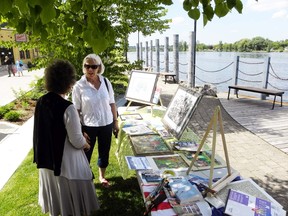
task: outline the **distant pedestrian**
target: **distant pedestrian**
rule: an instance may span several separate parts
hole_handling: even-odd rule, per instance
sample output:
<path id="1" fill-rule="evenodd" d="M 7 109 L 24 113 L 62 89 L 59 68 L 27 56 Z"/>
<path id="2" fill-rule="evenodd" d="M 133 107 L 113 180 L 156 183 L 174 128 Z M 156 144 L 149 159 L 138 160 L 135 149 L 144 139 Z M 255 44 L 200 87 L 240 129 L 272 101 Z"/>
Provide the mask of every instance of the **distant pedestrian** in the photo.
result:
<path id="1" fill-rule="evenodd" d="M 20 77 L 21 74 L 23 77 L 23 70 L 22 65 L 23 67 L 23 63 L 20 59 L 18 62 L 18 60 L 15 62 L 18 75 Z"/>
<path id="2" fill-rule="evenodd" d="M 4 64 L 7 65 L 8 75 L 10 78 L 11 76 L 11 72 L 12 72 L 14 76 L 15 76 L 15 75 L 13 71 L 12 64 L 12 60 L 7 56 L 5 56 L 5 59 Z"/>
<path id="3" fill-rule="evenodd" d="M 24 65 L 22 60 L 20 58 L 19 62 L 19 66 L 23 69 L 23 67 Z"/>

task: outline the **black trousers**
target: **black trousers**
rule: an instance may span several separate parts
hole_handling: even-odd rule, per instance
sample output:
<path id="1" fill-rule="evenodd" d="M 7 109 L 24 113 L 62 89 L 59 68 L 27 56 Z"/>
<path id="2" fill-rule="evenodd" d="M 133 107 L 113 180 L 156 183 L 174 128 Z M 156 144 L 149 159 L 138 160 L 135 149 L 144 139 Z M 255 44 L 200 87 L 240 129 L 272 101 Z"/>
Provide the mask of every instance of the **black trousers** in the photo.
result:
<path id="1" fill-rule="evenodd" d="M 89 151 L 85 152 L 87 158 L 89 162 L 90 163 L 93 151 L 96 143 L 96 139 L 99 139 L 97 140 L 98 146 L 98 160 L 97 165 L 101 168 L 105 168 L 108 166 L 109 162 L 109 154 L 111 146 L 112 133 L 113 123 L 110 124 L 106 126 L 96 127 L 82 126 L 82 131 L 86 133 L 87 133 L 90 138 L 90 145 L 91 147 Z"/>

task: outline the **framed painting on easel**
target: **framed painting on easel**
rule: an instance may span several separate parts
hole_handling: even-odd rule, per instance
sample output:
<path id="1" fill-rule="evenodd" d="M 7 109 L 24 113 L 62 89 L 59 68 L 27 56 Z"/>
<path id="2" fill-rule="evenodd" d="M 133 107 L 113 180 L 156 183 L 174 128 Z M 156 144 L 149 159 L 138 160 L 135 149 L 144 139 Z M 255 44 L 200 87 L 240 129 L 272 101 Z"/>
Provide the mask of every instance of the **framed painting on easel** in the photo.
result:
<path id="1" fill-rule="evenodd" d="M 132 71 L 130 77 L 128 87 L 126 91 L 125 98 L 125 99 L 129 101 L 133 101 L 145 104 L 157 104 L 158 102 L 157 98 L 155 99 L 156 94 L 155 96 L 156 87 L 159 75 L 158 73 L 149 73 L 142 71 Z"/>
<path id="2" fill-rule="evenodd" d="M 202 97 L 202 95 L 189 89 L 182 86 L 179 86 L 170 103 L 162 119 L 162 121 L 168 131 L 175 137 L 179 140 L 182 135 L 185 128 L 186 128 L 189 121 L 199 102 Z"/>

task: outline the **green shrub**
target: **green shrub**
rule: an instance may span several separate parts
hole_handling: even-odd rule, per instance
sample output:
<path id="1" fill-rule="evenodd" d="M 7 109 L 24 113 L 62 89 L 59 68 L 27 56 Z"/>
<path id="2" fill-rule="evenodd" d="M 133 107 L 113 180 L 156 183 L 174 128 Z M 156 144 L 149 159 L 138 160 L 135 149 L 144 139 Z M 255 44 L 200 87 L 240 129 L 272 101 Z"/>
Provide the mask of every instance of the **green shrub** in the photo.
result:
<path id="1" fill-rule="evenodd" d="M 24 101 L 22 101 L 21 106 L 24 107 L 22 108 L 26 110 L 29 109 L 30 104 L 28 102 Z"/>
<path id="2" fill-rule="evenodd" d="M 14 111 L 12 110 L 8 112 L 4 115 L 4 119 L 7 121 L 15 122 L 19 120 L 20 120 L 21 114 L 19 111 Z"/>
<path id="3" fill-rule="evenodd" d="M 13 109 L 14 105 L 14 103 L 11 103 L 0 107 L 0 118 L 3 118 L 5 115 L 7 113 Z"/>
<path id="4" fill-rule="evenodd" d="M 28 93 L 29 98 L 36 101 L 37 99 L 38 101 L 38 97 L 39 98 L 45 93 L 39 92 L 38 93 L 35 89 L 35 91 L 33 90 Z"/>
<path id="5" fill-rule="evenodd" d="M 14 94 L 16 99 L 17 100 L 21 102 L 23 102 L 23 101 L 28 103 L 31 98 L 29 92 L 23 91 L 25 90 L 20 89 L 18 92 L 14 90 L 13 91 Z"/>

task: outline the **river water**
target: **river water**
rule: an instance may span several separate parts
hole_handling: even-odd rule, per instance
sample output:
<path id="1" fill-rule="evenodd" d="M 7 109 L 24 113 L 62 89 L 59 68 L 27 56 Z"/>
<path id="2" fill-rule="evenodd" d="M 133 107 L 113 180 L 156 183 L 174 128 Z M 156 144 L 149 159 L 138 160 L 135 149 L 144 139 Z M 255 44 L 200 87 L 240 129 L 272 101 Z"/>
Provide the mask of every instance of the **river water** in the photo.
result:
<path id="1" fill-rule="evenodd" d="M 236 56 L 239 56 L 239 75 L 238 84 L 248 86 L 263 87 L 264 71 L 266 71 L 267 66 L 266 61 L 269 56 L 270 58 L 268 89 L 275 89 L 285 91 L 283 98 L 283 101 L 288 102 L 288 52 L 278 53 L 249 53 L 227 52 L 196 52 L 195 77 L 195 84 L 201 86 L 205 83 L 209 83 L 216 86 L 218 92 L 228 92 L 228 85 L 233 85 L 233 79 L 235 75 L 235 62 Z M 187 81 L 188 64 L 189 58 L 188 52 L 179 52 L 179 81 Z M 173 52 L 169 52 L 169 71 L 173 72 L 174 65 Z M 137 59 L 136 52 L 128 52 L 128 59 L 131 63 Z M 160 71 L 164 71 L 164 53 L 160 52 Z M 154 51 L 153 56 L 153 71 L 156 71 L 156 54 Z M 248 92 L 240 92 L 240 94 L 253 95 L 260 97 L 260 95 Z M 150 67 L 150 52 L 149 54 L 148 64 Z M 145 61 L 145 53 L 143 52 L 143 57 Z"/>

